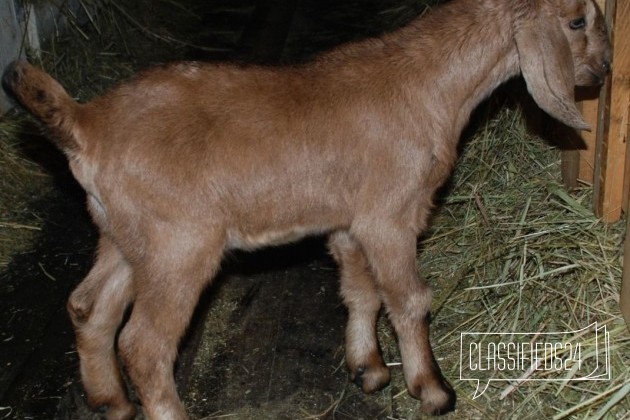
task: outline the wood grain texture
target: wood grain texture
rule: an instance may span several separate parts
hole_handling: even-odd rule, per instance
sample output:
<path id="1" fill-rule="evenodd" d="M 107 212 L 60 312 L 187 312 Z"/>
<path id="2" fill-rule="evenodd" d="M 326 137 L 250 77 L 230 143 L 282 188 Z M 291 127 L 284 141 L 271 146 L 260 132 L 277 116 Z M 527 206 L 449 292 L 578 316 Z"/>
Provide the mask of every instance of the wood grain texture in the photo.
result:
<path id="1" fill-rule="evenodd" d="M 578 181 L 587 185 L 592 185 L 594 181 L 595 163 L 595 152 L 597 140 L 597 129 L 600 118 L 600 103 L 606 103 L 600 100 L 601 95 L 597 93 L 593 94 L 592 89 L 591 92 L 578 92 L 578 98 L 581 102 L 582 112 L 586 121 L 595 129 L 590 132 L 582 132 L 581 135 L 585 146 L 575 152 L 579 155 L 579 166 L 576 183 Z M 606 11 L 606 0 L 595 0 L 602 11 Z"/>
<path id="2" fill-rule="evenodd" d="M 623 274 L 622 279 L 622 283 L 620 291 L 620 310 L 629 328 L 630 328 L 630 238 L 628 234 L 630 233 L 630 217 L 627 217 L 626 234 L 624 249 Z"/>
<path id="3" fill-rule="evenodd" d="M 611 222 L 618 220 L 621 216 L 624 193 L 629 181 L 624 181 L 628 130 L 628 119 L 630 107 L 630 2 L 624 1 L 617 2 L 609 0 L 606 9 L 607 15 L 611 20 L 613 31 L 612 37 L 614 49 L 613 62 L 613 73 L 605 90 L 607 95 L 605 112 L 600 122 L 598 129 L 602 136 L 596 148 L 595 163 L 594 194 L 596 214 L 604 220 Z"/>

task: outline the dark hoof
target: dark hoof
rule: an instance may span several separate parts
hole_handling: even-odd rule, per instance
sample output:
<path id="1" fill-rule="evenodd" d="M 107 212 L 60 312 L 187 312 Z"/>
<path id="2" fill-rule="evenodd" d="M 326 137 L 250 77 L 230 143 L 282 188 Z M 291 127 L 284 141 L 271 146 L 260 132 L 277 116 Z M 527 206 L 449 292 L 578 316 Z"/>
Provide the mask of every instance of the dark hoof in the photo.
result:
<path id="1" fill-rule="evenodd" d="M 390 372 L 386 365 L 381 365 L 371 368 L 363 366 L 356 369 L 351 375 L 351 380 L 361 388 L 366 393 L 372 393 L 381 390 L 389 384 L 390 378 Z"/>
<path id="2" fill-rule="evenodd" d="M 443 415 L 452 411 L 455 409 L 456 401 L 456 394 L 452 387 L 445 379 L 439 382 L 441 383 L 430 386 L 426 386 L 421 389 L 419 395 L 422 402 L 422 411 L 427 414 L 436 416 Z"/>

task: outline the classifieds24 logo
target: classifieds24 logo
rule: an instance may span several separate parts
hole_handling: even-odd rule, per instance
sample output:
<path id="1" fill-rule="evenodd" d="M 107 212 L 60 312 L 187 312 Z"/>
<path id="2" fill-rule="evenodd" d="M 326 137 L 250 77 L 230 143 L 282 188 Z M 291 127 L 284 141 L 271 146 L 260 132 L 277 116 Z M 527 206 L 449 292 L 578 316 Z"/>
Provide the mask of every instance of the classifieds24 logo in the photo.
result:
<path id="1" fill-rule="evenodd" d="M 609 334 L 605 326 L 598 327 L 596 322 L 587 327 L 574 331 L 526 333 L 481 333 L 477 332 L 461 333 L 460 344 L 460 380 L 477 382 L 473 399 L 482 395 L 492 381 L 504 381 L 514 385 L 527 381 L 602 381 L 611 379 Z"/>

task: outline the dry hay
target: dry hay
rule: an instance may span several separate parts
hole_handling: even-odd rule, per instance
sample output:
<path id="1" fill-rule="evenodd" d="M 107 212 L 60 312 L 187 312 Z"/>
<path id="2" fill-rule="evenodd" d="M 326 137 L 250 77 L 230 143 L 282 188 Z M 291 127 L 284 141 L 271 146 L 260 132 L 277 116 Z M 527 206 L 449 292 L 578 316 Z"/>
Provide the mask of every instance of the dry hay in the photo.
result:
<path id="1" fill-rule="evenodd" d="M 29 59 L 46 69 L 80 100 L 86 100 L 99 94 L 117 82 L 127 77 L 140 67 L 166 59 L 180 57 L 183 42 L 175 42 L 175 36 L 166 32 L 161 33 L 149 31 L 145 26 L 157 19 L 166 20 L 164 16 L 142 13 L 142 8 L 148 8 L 147 2 L 129 2 L 137 16 L 143 16 L 144 21 L 132 17 L 116 1 L 81 0 L 78 15 L 63 7 L 62 11 L 69 24 L 69 29 L 64 33 L 53 33 L 44 50 L 26 52 Z M 27 252 L 46 219 L 46 204 L 40 208 L 35 202 L 55 199 L 49 196 L 55 193 L 46 160 L 51 158 L 49 145 L 42 145 L 41 132 L 29 117 L 19 112 L 12 111 L 0 117 L 0 271 L 6 268 L 16 254 Z M 174 25 L 180 22 L 189 12 L 178 8 L 180 12 L 173 12 L 168 15 Z M 156 48 L 156 40 L 171 40 L 162 43 Z M 47 150 L 42 153 L 42 146 Z"/>
<path id="2" fill-rule="evenodd" d="M 594 218 L 590 209 L 592 189 L 586 187 L 568 195 L 559 180 L 559 153 L 543 141 L 528 134 L 519 111 L 506 108 L 479 129 L 466 145 L 449 189 L 434 218 L 432 228 L 421 243 L 418 266 L 435 288 L 433 342 L 441 367 L 458 392 L 458 409 L 450 418 L 556 417 L 561 418 L 628 418 L 630 384 L 629 335 L 618 309 L 621 272 L 623 223 L 607 225 Z M 474 385 L 459 379 L 460 334 L 468 332 L 542 332 L 579 330 L 596 321 L 610 332 L 611 375 L 610 381 L 571 381 L 575 370 L 554 378 L 564 380 L 549 382 L 528 381 L 520 383 L 493 381 L 483 395 L 473 401 Z M 97 13 L 89 13 L 87 28 L 73 23 L 74 36 L 54 39 L 49 50 L 42 52 L 38 60 L 82 99 L 90 98 L 140 66 L 164 56 L 174 58 L 188 45 L 163 27 L 155 31 L 140 2 L 122 8 L 120 2 L 105 1 Z M 29 206 L 34 196 L 49 194 L 50 181 L 41 167 L 30 161 L 24 147 L 34 130 L 24 117 L 11 114 L 0 119 L 0 271 L 14 254 L 28 249 L 30 239 L 43 223 Z M 378 324 L 386 359 L 393 364 L 393 386 L 403 389 L 394 337 L 387 322 Z M 420 405 L 403 391 L 392 397 L 403 417 L 418 416 Z M 409 18 L 405 13 L 422 2 L 414 1 L 401 8 L 384 6 L 384 16 L 395 16 L 392 27 Z M 326 415 L 334 415 L 344 399 L 343 391 Z M 492 372 L 485 378 L 514 379 L 509 373 Z M 192 14 L 181 3 L 162 1 L 187 14 Z M 533 372 L 519 377 L 538 380 L 547 373 Z M 84 10 L 96 10 L 86 1 Z"/>
<path id="3" fill-rule="evenodd" d="M 41 226 L 41 222 L 38 216 L 28 208 L 33 196 L 38 192 L 37 185 L 44 181 L 45 175 L 35 164 L 28 160 L 20 150 L 21 146 L 18 137 L 23 131 L 21 118 L 9 118 L 3 117 L 0 121 L 0 270 L 4 269 L 8 264 L 13 254 L 25 250 L 32 239 Z"/>
<path id="4" fill-rule="evenodd" d="M 618 304 L 622 262 L 623 223 L 606 225 L 593 216 L 590 207 L 592 190 L 587 187 L 569 195 L 559 181 L 559 152 L 528 132 L 519 111 L 505 108 L 478 131 L 466 146 L 452 180 L 453 186 L 433 221 L 432 230 L 422 242 L 419 265 L 435 290 L 433 333 L 434 350 L 446 375 L 458 391 L 458 410 L 452 417 L 495 418 L 511 417 L 528 418 L 566 418 L 574 416 L 592 418 L 626 418 L 630 409 L 630 354 L 628 330 L 620 315 Z M 542 371 L 491 371 L 479 373 L 478 379 L 493 379 L 485 393 L 473 400 L 474 382 L 460 381 L 460 333 L 543 333 L 581 330 L 594 322 L 606 327 L 610 335 L 611 379 L 606 381 L 570 381 L 579 376 L 574 369 L 558 374 Z M 581 341 L 585 348 L 593 348 L 593 333 L 577 332 L 562 336 L 573 343 Z M 597 354 L 584 352 L 583 363 L 593 363 Z M 558 352 L 563 359 L 568 357 L 567 353 Z M 508 379 L 528 379 L 519 383 Z M 520 341 L 512 336 L 505 340 Z"/>

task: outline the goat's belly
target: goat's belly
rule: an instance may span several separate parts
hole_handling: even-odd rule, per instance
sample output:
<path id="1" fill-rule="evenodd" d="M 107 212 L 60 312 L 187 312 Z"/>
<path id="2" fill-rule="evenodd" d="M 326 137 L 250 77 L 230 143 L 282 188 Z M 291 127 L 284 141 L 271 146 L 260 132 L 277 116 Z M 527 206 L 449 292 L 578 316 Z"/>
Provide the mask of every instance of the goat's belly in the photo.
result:
<path id="1" fill-rule="evenodd" d="M 227 233 L 227 245 L 228 249 L 242 249 L 249 250 L 267 246 L 280 245 L 297 241 L 307 236 L 325 233 L 329 230 L 321 227 L 294 227 L 285 229 L 271 229 L 256 233 L 252 233 L 242 232 L 236 229 L 230 229 Z"/>

